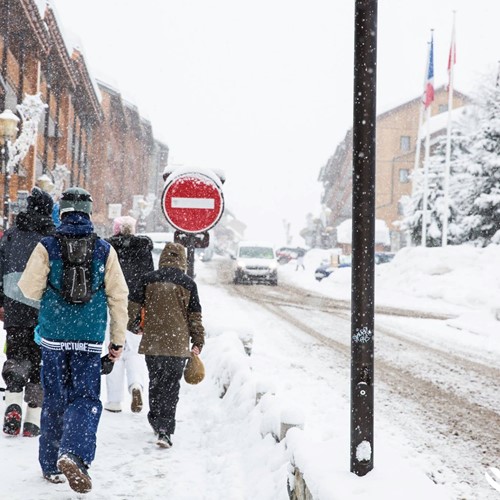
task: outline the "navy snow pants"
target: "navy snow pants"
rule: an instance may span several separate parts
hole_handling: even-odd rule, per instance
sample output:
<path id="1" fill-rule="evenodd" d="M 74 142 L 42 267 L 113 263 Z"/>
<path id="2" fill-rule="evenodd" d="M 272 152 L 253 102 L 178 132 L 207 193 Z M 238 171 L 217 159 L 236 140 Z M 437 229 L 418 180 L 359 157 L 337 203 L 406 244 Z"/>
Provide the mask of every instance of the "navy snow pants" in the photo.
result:
<path id="1" fill-rule="evenodd" d="M 42 347 L 42 366 L 41 375 L 44 394 L 41 418 L 41 434 L 39 442 L 39 461 L 44 474 L 52 474 L 57 472 L 57 459 L 61 454 L 69 452 L 81 458 L 85 464 L 90 465 L 95 456 L 97 428 L 102 410 L 102 405 L 100 399 L 100 354 L 77 351 L 60 351 L 52 350 Z"/>

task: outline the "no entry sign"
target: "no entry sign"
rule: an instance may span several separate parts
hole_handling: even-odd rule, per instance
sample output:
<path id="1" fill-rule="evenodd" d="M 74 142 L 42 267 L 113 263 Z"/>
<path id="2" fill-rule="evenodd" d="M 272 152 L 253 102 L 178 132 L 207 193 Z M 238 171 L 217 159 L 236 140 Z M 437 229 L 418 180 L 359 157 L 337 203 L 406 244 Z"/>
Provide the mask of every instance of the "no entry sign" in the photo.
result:
<path id="1" fill-rule="evenodd" d="M 177 175 L 173 174 L 167 180 L 162 197 L 162 209 L 167 220 L 174 228 L 187 233 L 198 233 L 206 231 L 213 227 L 219 220 L 222 215 L 224 207 L 224 201 L 222 191 L 217 181 L 208 174 L 199 172 L 183 172 Z"/>

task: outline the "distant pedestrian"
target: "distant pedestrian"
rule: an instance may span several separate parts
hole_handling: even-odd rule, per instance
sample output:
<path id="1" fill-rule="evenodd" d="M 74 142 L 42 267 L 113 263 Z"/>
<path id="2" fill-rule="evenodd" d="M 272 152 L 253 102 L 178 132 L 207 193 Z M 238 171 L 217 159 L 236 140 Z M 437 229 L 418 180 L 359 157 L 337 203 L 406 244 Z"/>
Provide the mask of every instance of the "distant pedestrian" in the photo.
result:
<path id="1" fill-rule="evenodd" d="M 176 423 L 175 416 L 179 398 L 180 382 L 187 359 L 193 355 L 199 355 L 204 345 L 204 328 L 202 324 L 202 312 L 196 282 L 186 274 L 186 252 L 182 245 L 169 242 L 162 251 L 159 262 L 159 269 L 144 276 L 141 287 L 131 292 L 129 304 L 129 329 L 143 334 L 138 352 L 145 354 L 149 377 L 149 405 L 148 420 L 157 436 L 157 445 L 167 449 L 172 446 L 171 437 L 175 430 Z M 143 306 L 145 311 L 143 327 L 138 326 L 140 311 Z"/>
<path id="2" fill-rule="evenodd" d="M 121 412 L 124 393 L 125 375 L 127 380 L 127 386 L 131 396 L 131 411 L 135 413 L 140 412 L 143 406 L 143 398 L 145 363 L 144 356 L 138 353 L 138 349 L 141 337 L 127 330 L 123 354 L 114 365 L 113 370 L 106 378 L 107 392 L 107 401 L 103 407 L 110 412 Z M 129 294 L 135 293 L 140 289 L 141 279 L 145 274 L 154 270 L 153 258 L 152 256 L 153 244 L 150 238 L 144 235 L 135 235 L 136 219 L 129 216 L 122 216 L 113 220 L 113 236 L 107 240 L 115 249 L 129 289 Z"/>
<path id="3" fill-rule="evenodd" d="M 26 211 L 18 214 L 15 221 L 15 225 L 7 230 L 0 242 L 0 318 L 3 322 L 6 333 L 6 360 L 3 366 L 2 375 L 6 384 L 5 401 L 6 406 L 3 424 L 3 432 L 8 435 L 15 436 L 20 434 L 23 417 L 22 434 L 27 437 L 38 436 L 40 432 L 40 418 L 42 403 L 42 389 L 40 381 L 41 350 L 34 340 L 34 330 L 38 321 L 38 303 L 25 298 L 19 290 L 18 283 L 34 248 L 43 237 L 54 233 L 55 229 L 51 216 L 53 202 L 50 195 L 38 188 L 34 188 L 28 197 Z M 23 399 L 27 406 L 25 411 L 23 407 Z"/>
<path id="4" fill-rule="evenodd" d="M 302 270 L 305 270 L 304 261 L 304 250 L 303 252 L 300 248 L 297 252 L 296 263 L 296 270 L 297 272 L 299 268 L 302 268 Z"/>
<path id="5" fill-rule="evenodd" d="M 109 346 L 109 355 L 114 361 L 120 357 L 125 339 L 128 289 L 115 251 L 109 244 L 95 235 L 90 217 L 92 210 L 91 194 L 80 188 L 70 188 L 63 193 L 60 200 L 61 223 L 55 235 L 46 237 L 35 247 L 19 283 L 20 289 L 27 298 L 40 301 L 39 323 L 35 332 L 41 343 L 42 351 L 42 383 L 44 395 L 41 419 L 41 434 L 39 444 L 39 460 L 44 478 L 53 483 L 63 482 L 65 476 L 73 490 L 79 493 L 88 493 L 93 486 L 88 470 L 95 456 L 97 428 L 102 410 L 100 398 L 100 361 L 109 310 L 111 342 Z"/>

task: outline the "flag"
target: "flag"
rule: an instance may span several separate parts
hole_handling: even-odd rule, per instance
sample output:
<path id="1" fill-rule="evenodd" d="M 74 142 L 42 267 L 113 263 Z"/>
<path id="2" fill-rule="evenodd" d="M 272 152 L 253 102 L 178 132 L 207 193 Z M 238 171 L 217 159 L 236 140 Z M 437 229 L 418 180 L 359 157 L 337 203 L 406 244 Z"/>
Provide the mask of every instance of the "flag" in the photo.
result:
<path id="1" fill-rule="evenodd" d="M 429 57 L 427 67 L 427 72 L 424 92 L 423 99 L 424 108 L 426 109 L 430 106 L 434 99 L 434 69 L 433 46 L 433 37 L 431 34 L 431 40 L 429 48 Z"/>
<path id="2" fill-rule="evenodd" d="M 449 79 L 447 87 L 447 91 L 449 91 L 452 83 L 452 77 L 453 67 L 456 63 L 456 53 L 455 30 L 455 19 L 453 19 L 452 37 L 451 42 L 448 60 L 448 73 Z"/>

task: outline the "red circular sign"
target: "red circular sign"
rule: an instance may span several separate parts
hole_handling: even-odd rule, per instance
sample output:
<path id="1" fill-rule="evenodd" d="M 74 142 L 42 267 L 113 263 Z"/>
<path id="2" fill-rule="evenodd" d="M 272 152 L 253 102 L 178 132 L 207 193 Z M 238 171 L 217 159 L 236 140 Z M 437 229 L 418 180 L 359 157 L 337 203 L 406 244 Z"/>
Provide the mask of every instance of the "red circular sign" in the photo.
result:
<path id="1" fill-rule="evenodd" d="M 162 208 L 165 216 L 170 224 L 177 229 L 189 233 L 200 233 L 208 230 L 216 224 L 222 215 L 224 204 L 222 192 L 216 182 L 208 176 L 200 173 L 181 174 L 166 184 L 162 197 Z"/>

